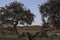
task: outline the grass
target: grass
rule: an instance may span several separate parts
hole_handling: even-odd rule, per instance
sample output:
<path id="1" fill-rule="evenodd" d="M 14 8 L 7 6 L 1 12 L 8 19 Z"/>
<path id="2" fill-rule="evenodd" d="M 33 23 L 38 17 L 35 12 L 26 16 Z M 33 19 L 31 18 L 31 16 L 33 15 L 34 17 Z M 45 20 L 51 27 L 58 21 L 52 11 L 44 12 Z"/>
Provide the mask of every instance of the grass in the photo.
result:
<path id="1" fill-rule="evenodd" d="M 60 40 L 60 36 L 50 36 L 47 38 L 48 37 L 40 38 L 36 38 L 33 40 Z M 25 37 L 21 38 L 17 39 L 19 38 L 10 37 L 12 38 L 8 37 L 0 37 L 0 40 L 26 40 L 26 38 Z"/>
<path id="2" fill-rule="evenodd" d="M 0 37 L 0 40 L 26 40 L 26 38 L 14 38 L 4 37 Z"/>
<path id="3" fill-rule="evenodd" d="M 16 38 L 12 38 L 4 37 L 0 37 L 0 40 L 18 40 Z"/>
<path id="4" fill-rule="evenodd" d="M 34 40 L 60 40 L 60 36 L 49 36 L 48 38 L 44 37 L 45 38 L 37 38 Z"/>
<path id="5" fill-rule="evenodd" d="M 31 34 L 35 34 L 36 32 L 40 32 L 40 29 L 42 28 L 38 27 L 20 27 L 19 29 L 18 27 L 18 31 L 21 35 L 23 33 L 30 32 Z M 22 39 L 22 37 L 18 39 L 14 34 L 14 36 L 12 35 L 9 36 L 8 34 L 8 36 L 4 35 L 2 35 L 4 36 L 0 35 L 0 40 L 27 40 L 26 37 L 23 37 Z M 49 36 L 48 38 L 44 37 L 45 38 L 41 38 L 39 37 L 40 38 L 37 37 L 33 40 L 60 40 L 60 36 Z M 50 34 L 52 34 L 51 32 Z M 9 31 L 8 30 L 8 32 L 9 32 Z M 49 33 L 48 32 L 48 34 L 49 34 Z"/>

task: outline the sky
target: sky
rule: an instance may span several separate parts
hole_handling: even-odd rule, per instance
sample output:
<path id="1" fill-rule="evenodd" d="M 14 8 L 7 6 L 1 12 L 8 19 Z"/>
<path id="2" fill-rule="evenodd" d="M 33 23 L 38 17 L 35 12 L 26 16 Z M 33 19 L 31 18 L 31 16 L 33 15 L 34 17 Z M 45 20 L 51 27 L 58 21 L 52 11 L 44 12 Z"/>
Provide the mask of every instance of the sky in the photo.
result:
<path id="1" fill-rule="evenodd" d="M 39 11 L 38 5 L 44 4 L 47 0 L 0 0 L 0 7 L 4 7 L 5 5 L 14 1 L 17 1 L 25 4 L 23 5 L 28 9 L 30 9 L 33 14 L 37 16 L 34 18 L 34 23 L 33 21 L 32 25 L 41 25 L 42 24 L 41 15 Z"/>

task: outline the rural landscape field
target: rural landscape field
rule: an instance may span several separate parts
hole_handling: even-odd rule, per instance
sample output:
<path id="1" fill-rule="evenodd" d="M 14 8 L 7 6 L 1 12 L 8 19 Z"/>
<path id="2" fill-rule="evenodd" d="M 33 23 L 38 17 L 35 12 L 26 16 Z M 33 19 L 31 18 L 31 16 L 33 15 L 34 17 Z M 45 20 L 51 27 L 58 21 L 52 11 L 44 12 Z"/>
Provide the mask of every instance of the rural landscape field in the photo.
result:
<path id="1" fill-rule="evenodd" d="M 0 40 L 60 40 L 60 0 L 0 0 Z"/>
<path id="2" fill-rule="evenodd" d="M 53 30 L 55 29 L 51 30 L 48 30 L 48 34 L 47 32 L 48 36 L 49 37 L 40 37 L 40 34 L 36 34 L 38 35 L 35 34 L 39 32 L 41 33 L 42 30 L 40 29 L 43 27 L 39 26 L 20 26 L 22 27 L 17 27 L 17 29 L 20 35 L 20 38 L 18 38 L 18 37 L 14 31 L 13 32 L 12 28 L 0 28 L 1 29 L 0 32 L 0 40 L 27 40 L 26 32 L 28 32 L 32 34 L 33 35 L 36 35 L 35 39 L 34 37 L 33 40 L 60 40 L 60 30 Z M 9 31 L 9 29 L 10 29 L 10 30 Z M 2 34 L 2 32 L 3 32 L 3 33 Z M 23 35 L 23 33 L 24 33 L 24 34 Z"/>

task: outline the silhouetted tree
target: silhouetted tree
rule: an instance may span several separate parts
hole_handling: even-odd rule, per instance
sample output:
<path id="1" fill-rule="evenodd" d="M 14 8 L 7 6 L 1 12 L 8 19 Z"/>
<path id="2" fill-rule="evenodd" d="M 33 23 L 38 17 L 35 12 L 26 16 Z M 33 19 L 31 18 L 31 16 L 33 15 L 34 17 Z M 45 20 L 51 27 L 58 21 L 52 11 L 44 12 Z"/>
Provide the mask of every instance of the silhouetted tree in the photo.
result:
<path id="1" fill-rule="evenodd" d="M 25 5 L 18 2 L 15 1 L 10 3 L 4 7 L 1 7 L 0 10 L 0 23 L 1 27 L 3 25 L 12 25 L 17 35 L 19 36 L 18 32 L 16 27 L 17 27 L 18 22 L 20 21 L 20 25 L 21 24 L 25 25 L 23 24 L 25 23 L 29 25 L 31 25 L 34 20 L 34 16 L 36 16 L 32 13 L 31 12 L 30 10 L 25 8 L 24 6 Z"/>
<path id="2" fill-rule="evenodd" d="M 53 27 L 55 27 L 56 29 L 59 29 L 60 28 L 60 0 L 48 0 L 45 4 L 43 4 L 39 7 L 39 10 L 40 10 L 42 17 L 42 21 L 43 21 L 43 23 L 45 23 L 45 24 L 50 26 L 52 25 Z M 46 21 L 45 18 L 47 18 L 47 22 Z M 47 24 L 46 23 L 47 23 Z"/>

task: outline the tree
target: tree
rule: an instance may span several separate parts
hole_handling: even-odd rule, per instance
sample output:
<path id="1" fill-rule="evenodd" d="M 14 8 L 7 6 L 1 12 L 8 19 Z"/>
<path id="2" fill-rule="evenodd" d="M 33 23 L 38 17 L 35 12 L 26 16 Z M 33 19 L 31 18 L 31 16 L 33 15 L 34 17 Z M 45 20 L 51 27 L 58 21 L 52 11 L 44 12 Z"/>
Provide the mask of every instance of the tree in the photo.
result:
<path id="1" fill-rule="evenodd" d="M 40 13 L 41 11 L 43 23 L 48 23 L 46 24 L 50 26 L 51 26 L 51 25 L 57 29 L 59 29 L 60 27 L 60 0 L 49 0 L 44 4 L 43 4 L 39 7 Z M 47 22 L 46 22 L 45 18 L 47 18 Z"/>
<path id="2" fill-rule="evenodd" d="M 0 24 L 1 26 L 5 24 L 6 25 L 13 25 L 14 30 L 15 30 L 17 35 L 19 36 L 18 32 L 16 27 L 17 27 L 18 22 L 20 21 L 21 22 L 19 23 L 24 25 L 25 23 L 31 25 L 34 20 L 34 16 L 36 16 L 32 13 L 31 13 L 30 9 L 27 9 L 23 6 L 25 5 L 18 2 L 14 1 L 14 2 L 9 3 L 9 5 L 4 6 L 6 7 L 1 7 L 0 10 Z"/>

